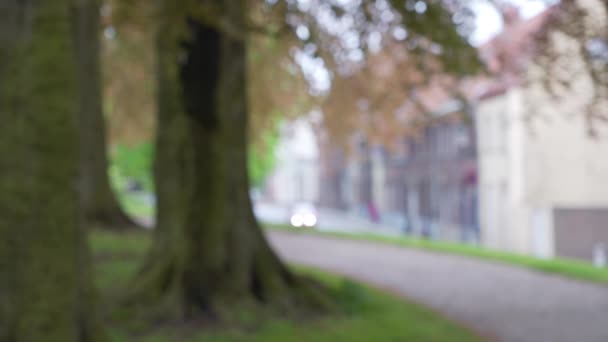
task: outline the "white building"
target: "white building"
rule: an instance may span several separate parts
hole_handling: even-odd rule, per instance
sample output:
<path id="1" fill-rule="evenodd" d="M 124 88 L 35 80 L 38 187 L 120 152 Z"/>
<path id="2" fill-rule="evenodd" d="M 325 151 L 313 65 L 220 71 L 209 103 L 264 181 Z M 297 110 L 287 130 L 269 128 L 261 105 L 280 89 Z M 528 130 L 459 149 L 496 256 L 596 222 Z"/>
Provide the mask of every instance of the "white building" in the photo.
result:
<path id="1" fill-rule="evenodd" d="M 535 33 L 541 31 L 555 7 L 529 20 L 521 20 L 513 10 L 505 12 L 505 31 L 491 41 L 480 47 L 481 57 L 495 77 L 486 87 L 476 109 L 479 186 L 479 218 L 482 242 L 486 247 L 546 257 L 558 256 L 591 260 L 600 245 L 608 244 L 608 127 L 596 124 L 597 138 L 590 135 L 586 114 L 596 92 L 591 73 L 587 71 L 579 41 L 556 31 L 550 34 L 548 42 L 559 53 L 551 65 L 539 66 L 533 63 Z M 579 20 L 592 20 L 598 33 L 606 31 L 606 16 L 598 0 L 590 0 L 579 4 L 587 7 L 590 16 Z M 606 102 L 597 108 L 608 112 L 608 94 L 599 95 Z M 553 97 L 547 90 L 547 81 L 552 82 L 557 92 Z M 528 81 L 521 83 L 521 74 Z M 569 80 L 565 84 L 554 80 Z"/>
<path id="2" fill-rule="evenodd" d="M 278 204 L 290 205 L 296 202 L 303 201 L 317 203 L 319 194 L 319 173 L 318 166 L 319 152 L 316 137 L 312 125 L 307 118 L 300 118 L 294 121 L 287 122 L 282 125 L 280 140 L 276 151 L 277 167 L 268 179 L 267 184 L 270 199 Z"/>
<path id="3" fill-rule="evenodd" d="M 588 75 L 580 74 L 573 81 L 573 88 L 578 90 L 558 101 L 549 97 L 540 87 L 514 87 L 501 94 L 484 99 L 478 104 L 477 117 L 480 222 L 483 244 L 487 247 L 545 257 L 561 256 L 588 259 L 593 258 L 593 250 L 603 243 L 608 245 L 608 129 L 599 127 L 599 137 L 595 138 L 588 133 L 584 113 L 593 93 L 591 80 Z"/>

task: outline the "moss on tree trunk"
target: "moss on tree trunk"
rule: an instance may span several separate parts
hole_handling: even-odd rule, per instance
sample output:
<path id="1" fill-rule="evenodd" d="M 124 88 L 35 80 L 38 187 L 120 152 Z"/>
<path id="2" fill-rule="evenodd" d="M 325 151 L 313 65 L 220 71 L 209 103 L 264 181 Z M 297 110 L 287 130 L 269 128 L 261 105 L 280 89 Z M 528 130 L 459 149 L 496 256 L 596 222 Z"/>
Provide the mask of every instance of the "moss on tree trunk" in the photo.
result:
<path id="1" fill-rule="evenodd" d="M 78 206 L 77 123 L 75 96 L 74 53 L 69 14 L 69 1 L 25 1 L 9 0 L 0 2 L 0 151 L 0 263 L 0 341 L 23 342 L 48 341 L 52 342 L 101 341 L 103 337 L 95 322 L 87 246 Z"/>
<path id="2" fill-rule="evenodd" d="M 160 23 L 157 50 L 159 64 L 159 107 L 155 171 L 158 211 L 155 240 L 148 259 L 135 283 L 134 300 L 165 304 L 164 313 L 181 319 L 202 314 L 221 319 L 229 317 L 232 311 L 246 304 L 263 304 L 288 311 L 292 310 L 328 308 L 330 303 L 319 288 L 293 275 L 283 264 L 271 249 L 255 219 L 249 195 L 249 183 L 247 173 L 247 142 L 246 49 L 245 38 L 226 34 L 184 15 L 176 17 L 187 24 L 190 34 L 187 40 L 174 38 L 175 17 Z M 236 27 L 244 27 L 244 2 L 239 0 L 222 3 L 223 14 Z"/>
<path id="3" fill-rule="evenodd" d="M 80 187 L 82 206 L 87 221 L 106 227 L 118 229 L 137 226 L 122 209 L 110 186 L 108 174 L 108 163 L 106 143 L 106 127 L 103 115 L 102 104 L 100 61 L 100 12 L 98 0 L 76 0 L 72 18 L 75 29 L 75 47 L 77 58 L 78 108 L 80 115 L 79 131 L 81 144 L 80 155 L 81 178 Z"/>

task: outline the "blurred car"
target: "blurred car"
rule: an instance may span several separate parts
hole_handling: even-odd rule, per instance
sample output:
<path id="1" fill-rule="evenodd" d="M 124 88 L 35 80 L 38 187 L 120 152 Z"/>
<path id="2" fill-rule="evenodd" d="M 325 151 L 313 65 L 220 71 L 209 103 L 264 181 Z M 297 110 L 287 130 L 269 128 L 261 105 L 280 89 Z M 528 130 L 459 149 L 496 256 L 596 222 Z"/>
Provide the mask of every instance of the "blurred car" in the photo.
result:
<path id="1" fill-rule="evenodd" d="M 318 222 L 318 217 L 316 208 L 310 203 L 297 203 L 291 207 L 290 212 L 290 224 L 294 227 L 303 227 L 312 228 L 316 226 Z"/>

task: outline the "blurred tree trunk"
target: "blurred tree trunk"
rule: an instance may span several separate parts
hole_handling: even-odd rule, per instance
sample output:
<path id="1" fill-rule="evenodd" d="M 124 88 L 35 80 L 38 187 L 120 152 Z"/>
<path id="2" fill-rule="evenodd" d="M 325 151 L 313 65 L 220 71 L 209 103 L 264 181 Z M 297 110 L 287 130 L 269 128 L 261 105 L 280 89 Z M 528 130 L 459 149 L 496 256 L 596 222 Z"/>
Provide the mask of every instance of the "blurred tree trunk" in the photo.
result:
<path id="1" fill-rule="evenodd" d="M 255 219 L 249 195 L 249 182 L 247 174 L 247 153 L 246 38 L 224 33 L 193 19 L 186 20 L 191 31 L 187 41 L 176 39 L 171 30 L 177 24 L 167 14 L 160 23 L 157 50 L 159 65 L 159 105 L 155 173 L 158 202 L 157 226 L 154 244 L 137 282 L 134 296 L 140 303 L 158 302 L 168 305 L 163 311 L 186 319 L 191 314 L 202 314 L 221 319 L 230 316 L 236 305 L 247 303 L 272 305 L 288 310 L 325 307 L 329 303 L 317 287 L 293 275 L 283 264 L 271 249 Z M 246 11 L 243 0 L 222 2 L 222 14 L 238 30 L 243 30 Z M 169 7 L 171 1 L 165 0 L 164 5 Z M 159 13 L 169 13 L 164 8 Z M 184 20 L 186 14 L 176 19 Z"/>
<path id="2" fill-rule="evenodd" d="M 87 221 L 100 224 L 104 227 L 115 228 L 131 227 L 137 225 L 124 212 L 120 206 L 110 186 L 108 174 L 108 164 L 106 138 L 106 130 L 102 107 L 101 77 L 100 66 L 100 9 L 98 0 L 77 0 L 74 16 L 76 51 L 78 72 L 77 77 L 79 93 L 78 109 L 81 116 L 79 130 L 81 142 L 80 163 L 82 177 L 80 183 L 82 207 Z"/>
<path id="3" fill-rule="evenodd" d="M 78 173 L 78 153 L 76 97 L 73 42 L 70 30 L 69 1 L 26 1 L 9 0 L 0 2 L 0 147 L 0 259 L 0 341 L 80 341 L 102 341 L 101 331 L 95 324 L 87 243 L 80 216 L 77 185 Z"/>

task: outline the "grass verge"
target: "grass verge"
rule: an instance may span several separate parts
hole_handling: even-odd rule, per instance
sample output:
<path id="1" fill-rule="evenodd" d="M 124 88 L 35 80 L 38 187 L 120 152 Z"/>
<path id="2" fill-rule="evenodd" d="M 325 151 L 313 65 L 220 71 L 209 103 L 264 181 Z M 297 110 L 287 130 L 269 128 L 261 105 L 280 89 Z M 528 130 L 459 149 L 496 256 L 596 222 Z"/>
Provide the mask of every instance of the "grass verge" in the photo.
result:
<path id="1" fill-rule="evenodd" d="M 111 340 L 116 342 L 129 341 L 163 342 L 174 341 L 196 342 L 201 341 L 233 342 L 242 341 L 262 341 L 266 342 L 281 341 L 332 341 L 438 341 L 476 341 L 480 340 L 475 334 L 441 317 L 428 309 L 411 303 L 396 299 L 392 296 L 340 277 L 308 269 L 296 268 L 297 272 L 309 274 L 326 285 L 342 310 L 337 314 L 298 321 L 298 322 L 274 316 L 256 317 L 243 313 L 244 321 L 249 323 L 239 327 L 225 327 L 221 329 L 202 329 L 180 326 L 163 326 L 151 327 L 121 313 L 115 303 L 123 290 L 127 288 L 150 242 L 150 234 L 145 232 L 116 233 L 104 231 L 95 231 L 91 238 L 94 260 L 95 282 L 101 293 L 105 319 L 109 327 Z"/>
<path id="2" fill-rule="evenodd" d="M 589 263 L 563 259 L 541 259 L 529 256 L 491 250 L 475 246 L 461 244 L 427 240 L 408 237 L 393 237 L 367 233 L 330 232 L 297 228 L 286 225 L 265 225 L 266 229 L 291 232 L 301 234 L 314 234 L 342 238 L 388 244 L 402 247 L 426 250 L 443 253 L 454 254 L 513 265 L 565 277 L 608 285 L 608 269 L 597 268 Z"/>

